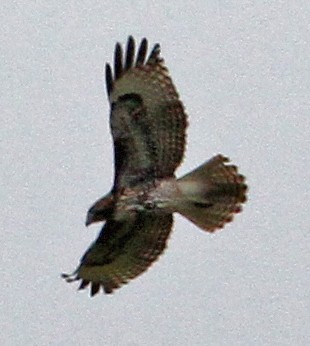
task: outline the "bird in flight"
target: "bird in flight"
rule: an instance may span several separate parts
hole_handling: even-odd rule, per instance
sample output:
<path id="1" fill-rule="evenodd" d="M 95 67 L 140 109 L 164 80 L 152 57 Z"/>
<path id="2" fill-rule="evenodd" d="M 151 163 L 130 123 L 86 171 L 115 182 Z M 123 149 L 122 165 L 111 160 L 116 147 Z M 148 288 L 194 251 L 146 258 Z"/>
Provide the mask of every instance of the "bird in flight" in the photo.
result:
<path id="1" fill-rule="evenodd" d="M 144 272 L 155 262 L 165 249 L 173 224 L 173 213 L 177 212 L 205 231 L 213 232 L 232 220 L 234 214 L 239 213 L 246 197 L 245 177 L 239 174 L 236 166 L 229 164 L 228 158 L 218 154 L 178 180 L 175 175 L 175 170 L 180 164 L 184 155 L 187 120 L 183 105 L 161 56 L 159 43 L 155 45 L 147 57 L 148 41 L 143 38 L 136 53 L 134 37 L 129 36 L 125 53 L 119 43 L 116 44 L 114 56 L 114 71 L 108 63 L 106 67 L 106 85 L 110 108 L 110 124 L 114 145 L 115 174 L 113 187 L 109 193 L 95 202 L 88 212 L 86 226 L 96 222 L 105 222 L 97 239 L 84 254 L 77 269 L 71 274 L 61 274 L 67 282 L 80 281 L 79 290 L 90 286 L 90 296 L 97 294 L 101 287 L 107 295 Z"/>

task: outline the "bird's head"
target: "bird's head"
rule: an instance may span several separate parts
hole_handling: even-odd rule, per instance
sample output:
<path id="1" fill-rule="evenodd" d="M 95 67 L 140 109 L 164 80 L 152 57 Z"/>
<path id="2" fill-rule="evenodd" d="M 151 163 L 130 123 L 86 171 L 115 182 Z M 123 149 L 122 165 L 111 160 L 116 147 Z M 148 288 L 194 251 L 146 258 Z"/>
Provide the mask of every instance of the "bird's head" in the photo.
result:
<path id="1" fill-rule="evenodd" d="M 114 204 L 114 200 L 113 195 L 110 193 L 95 202 L 88 211 L 85 224 L 88 226 L 93 223 L 105 221 L 111 214 L 113 212 Z"/>

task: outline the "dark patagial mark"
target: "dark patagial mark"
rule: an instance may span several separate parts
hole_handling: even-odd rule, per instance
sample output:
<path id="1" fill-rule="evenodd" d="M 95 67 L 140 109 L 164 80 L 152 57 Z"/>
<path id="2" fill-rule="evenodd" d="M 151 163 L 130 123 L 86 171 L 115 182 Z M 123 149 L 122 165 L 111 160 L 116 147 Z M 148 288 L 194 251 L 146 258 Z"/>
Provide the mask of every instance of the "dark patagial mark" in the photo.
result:
<path id="1" fill-rule="evenodd" d="M 114 194 L 117 190 L 119 186 L 119 176 L 122 171 L 122 168 L 125 163 L 126 165 L 126 161 L 128 154 L 128 146 L 126 140 L 122 139 L 114 139 L 114 154 L 115 160 L 114 158 L 115 166 L 115 178 L 113 188 L 112 190 Z"/>

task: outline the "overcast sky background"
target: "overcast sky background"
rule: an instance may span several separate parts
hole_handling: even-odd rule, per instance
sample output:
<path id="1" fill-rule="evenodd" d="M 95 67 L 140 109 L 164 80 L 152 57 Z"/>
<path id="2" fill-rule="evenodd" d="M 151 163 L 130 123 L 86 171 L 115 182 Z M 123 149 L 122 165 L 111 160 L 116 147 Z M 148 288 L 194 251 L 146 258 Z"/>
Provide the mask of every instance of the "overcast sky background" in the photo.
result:
<path id="1" fill-rule="evenodd" d="M 4 1 L 1 7 L 0 83 L 1 121 L 1 266 L 0 345 L 309 345 L 309 170 L 309 146 L 310 34 L 309 29 L 310 1 L 302 1 L 130 1 L 120 0 L 113 2 L 88 0 L 84 1 Z M 87 229 L 84 225 L 87 210 L 92 203 L 110 189 L 113 178 L 113 153 L 108 121 L 108 107 L 103 74 L 105 61 L 111 61 L 116 40 L 125 43 L 130 33 L 138 40 L 146 36 L 152 44 L 161 43 L 162 53 L 189 115 L 188 143 L 185 161 L 176 174 L 183 174 L 217 153 L 228 155 L 246 177 L 250 187 L 249 200 L 241 214 L 222 231 L 212 235 L 203 232 L 181 217 L 176 215 L 174 229 L 167 251 L 150 270 L 110 296 L 99 295 L 91 300 L 86 291 L 76 292 L 77 285 L 64 283 L 59 273 L 73 271 L 89 244 L 96 238 L 101 226 L 97 224 Z"/>

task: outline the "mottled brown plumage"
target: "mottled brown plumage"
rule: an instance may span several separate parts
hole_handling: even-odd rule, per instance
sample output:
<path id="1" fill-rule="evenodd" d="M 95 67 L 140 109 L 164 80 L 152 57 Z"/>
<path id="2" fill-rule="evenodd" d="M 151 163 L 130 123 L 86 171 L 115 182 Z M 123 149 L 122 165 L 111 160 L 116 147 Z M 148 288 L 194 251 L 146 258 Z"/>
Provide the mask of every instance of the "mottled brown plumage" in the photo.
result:
<path id="1" fill-rule="evenodd" d="M 130 36 L 127 43 L 126 53 L 124 56 L 120 43 L 116 44 L 114 56 L 114 75 L 110 65 L 106 64 L 106 87 L 111 108 L 110 119 L 111 131 L 114 143 L 115 169 L 114 183 L 111 192 L 96 202 L 88 212 L 86 225 L 96 222 L 106 221 L 97 239 L 82 257 L 80 265 L 72 275 L 62 274 L 68 282 L 80 280 L 80 290 L 90 286 L 91 296 L 96 295 L 102 286 L 104 293 L 111 293 L 116 289 L 142 273 L 155 261 L 164 250 L 172 228 L 174 211 L 180 213 L 205 231 L 212 232 L 222 227 L 233 219 L 233 214 L 241 211 L 241 204 L 245 202 L 246 187 L 243 176 L 238 173 L 237 167 L 228 164 L 228 159 L 219 154 L 182 178 L 175 179 L 175 171 L 181 162 L 184 154 L 187 118 L 177 92 L 160 55 L 160 46 L 156 44 L 147 58 L 147 39 L 142 40 L 135 58 L 135 40 Z"/>

